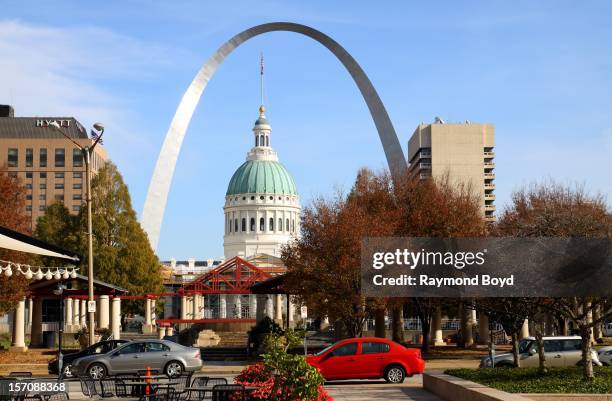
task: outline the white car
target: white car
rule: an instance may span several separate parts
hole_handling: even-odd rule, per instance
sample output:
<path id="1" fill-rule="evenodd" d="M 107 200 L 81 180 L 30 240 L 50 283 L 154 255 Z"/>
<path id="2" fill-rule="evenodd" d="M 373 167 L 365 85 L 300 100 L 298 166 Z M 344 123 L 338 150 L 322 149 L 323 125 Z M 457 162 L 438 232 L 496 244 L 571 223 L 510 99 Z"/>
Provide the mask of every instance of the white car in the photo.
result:
<path id="1" fill-rule="evenodd" d="M 612 366 L 612 346 L 605 346 L 607 347 L 603 347 L 598 350 L 598 357 L 601 362 L 604 366 Z"/>
<path id="2" fill-rule="evenodd" d="M 568 366 L 572 366 L 579 365 L 582 360 L 582 345 L 580 336 L 552 336 L 543 338 L 546 360 L 547 365 L 551 367 Z M 539 366 L 539 359 L 536 341 L 534 337 L 528 337 L 520 341 L 519 346 L 519 356 L 522 367 L 535 367 Z M 495 355 L 494 360 L 494 367 L 514 367 L 514 362 L 512 353 L 504 353 Z M 488 356 L 481 359 L 480 368 L 489 368 L 493 365 L 491 360 Z M 598 366 L 602 366 L 595 348 L 592 351 L 592 360 L 594 365 Z"/>

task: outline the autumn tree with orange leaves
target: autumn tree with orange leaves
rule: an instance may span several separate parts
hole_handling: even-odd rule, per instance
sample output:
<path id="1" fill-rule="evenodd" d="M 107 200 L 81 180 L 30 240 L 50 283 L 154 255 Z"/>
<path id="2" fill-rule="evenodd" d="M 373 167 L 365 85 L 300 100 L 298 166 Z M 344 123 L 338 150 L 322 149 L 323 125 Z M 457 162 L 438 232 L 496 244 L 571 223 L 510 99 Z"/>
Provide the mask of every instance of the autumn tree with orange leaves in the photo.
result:
<path id="1" fill-rule="evenodd" d="M 5 165 L 0 170 L 0 226 L 29 235 L 31 234 L 31 219 L 26 213 L 25 207 L 26 197 L 26 189 L 18 177 L 9 175 Z M 27 281 L 23 276 L 15 275 L 7 278 L 4 274 L 0 274 L 0 314 L 4 314 L 13 309 L 18 301 L 25 295 L 25 291 L 27 287 Z M 24 253 L 12 251 L 0 248 L 0 259 L 18 263 L 31 263 L 31 257 Z"/>

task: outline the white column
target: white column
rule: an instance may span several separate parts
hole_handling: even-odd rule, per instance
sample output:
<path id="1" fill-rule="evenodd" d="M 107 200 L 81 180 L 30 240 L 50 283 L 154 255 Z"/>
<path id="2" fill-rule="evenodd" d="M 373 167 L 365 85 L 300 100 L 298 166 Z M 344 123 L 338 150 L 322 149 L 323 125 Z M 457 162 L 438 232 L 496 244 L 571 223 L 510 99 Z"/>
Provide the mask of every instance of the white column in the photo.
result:
<path id="1" fill-rule="evenodd" d="M 283 326 L 283 321 L 282 306 L 283 302 L 281 294 L 276 294 L 275 299 L 275 321 L 282 326 Z"/>
<path id="2" fill-rule="evenodd" d="M 19 352 L 27 351 L 27 347 L 25 344 L 25 298 L 18 301 L 17 306 L 13 314 L 13 330 L 12 343 L 9 351 Z"/>
<path id="3" fill-rule="evenodd" d="M 289 297 L 290 301 L 288 307 L 288 314 L 287 312 L 288 317 L 288 321 L 289 327 L 293 327 L 294 326 L 294 322 L 295 306 L 292 297 Z"/>
<path id="4" fill-rule="evenodd" d="M 328 316 L 326 316 L 321 319 L 320 328 L 322 330 L 324 330 L 328 328 L 330 324 L 329 325 L 329 320 Z"/>
<path id="5" fill-rule="evenodd" d="M 192 319 L 198 319 L 199 317 L 198 309 L 199 307 L 199 298 L 198 294 L 194 294 L 193 296 L 192 305 L 192 315 L 193 315 Z"/>
<path id="6" fill-rule="evenodd" d="M 79 302 L 81 302 L 80 315 L 80 323 L 82 328 L 86 327 L 87 325 L 87 300 L 84 299 Z"/>
<path id="7" fill-rule="evenodd" d="M 78 298 L 73 301 L 73 324 L 76 331 L 80 328 L 80 306 L 81 302 Z"/>
<path id="8" fill-rule="evenodd" d="M 156 325 L 156 299 L 152 299 L 151 302 L 151 325 L 154 326 Z"/>
<path id="9" fill-rule="evenodd" d="M 236 295 L 234 299 L 234 307 L 233 305 L 234 311 L 234 317 L 237 318 L 241 318 L 242 316 L 241 310 L 242 308 L 242 304 L 241 297 L 240 295 Z"/>
<path id="10" fill-rule="evenodd" d="M 272 297 L 273 296 L 269 295 L 266 297 L 265 310 L 265 315 L 271 319 L 275 318 L 274 317 L 274 307 Z"/>
<path id="11" fill-rule="evenodd" d="M 30 298 L 28 298 L 28 315 L 27 322 L 31 327 L 32 322 L 33 310 L 33 300 L 30 296 Z"/>
<path id="12" fill-rule="evenodd" d="M 437 306 L 432 317 L 431 332 L 431 340 L 434 346 L 438 346 L 445 345 L 443 338 L 442 321 L 442 317 L 441 306 Z"/>
<path id="13" fill-rule="evenodd" d="M 529 337 L 529 320 L 527 319 L 524 320 L 523 325 L 520 332 L 519 339 L 523 339 L 524 338 Z"/>
<path id="14" fill-rule="evenodd" d="M 183 319 L 187 319 L 187 307 L 186 296 L 182 295 L 180 298 L 181 303 L 180 312 L 180 318 Z"/>
<path id="15" fill-rule="evenodd" d="M 164 338 L 166 334 L 166 327 L 162 326 L 160 326 L 158 330 L 158 336 L 160 340 Z"/>
<path id="16" fill-rule="evenodd" d="M 249 307 L 249 317 L 257 319 L 257 309 L 258 307 L 257 296 L 252 294 L 249 297 L 250 304 Z"/>
<path id="17" fill-rule="evenodd" d="M 145 305 L 145 325 L 147 326 L 151 326 L 151 300 L 150 298 L 146 298 Z"/>
<path id="18" fill-rule="evenodd" d="M 171 336 L 174 334 L 174 328 L 171 326 L 166 329 L 166 335 Z"/>
<path id="19" fill-rule="evenodd" d="M 109 318 L 110 312 L 109 295 L 100 295 L 99 300 L 100 298 L 100 310 L 98 311 L 99 315 L 99 328 L 109 328 Z"/>
<path id="20" fill-rule="evenodd" d="M 112 327 L 113 339 L 117 340 L 120 339 L 121 325 L 121 301 L 119 297 L 114 297 L 112 300 L 112 317 L 111 321 L 112 323 Z"/>
<path id="21" fill-rule="evenodd" d="M 72 331 L 73 319 L 73 300 L 72 298 L 69 298 L 65 299 L 65 326 L 64 330 L 67 332 L 71 332 Z"/>
<path id="22" fill-rule="evenodd" d="M 220 294 L 219 297 L 219 316 L 222 320 L 223 319 L 227 318 L 227 305 L 226 294 Z"/>

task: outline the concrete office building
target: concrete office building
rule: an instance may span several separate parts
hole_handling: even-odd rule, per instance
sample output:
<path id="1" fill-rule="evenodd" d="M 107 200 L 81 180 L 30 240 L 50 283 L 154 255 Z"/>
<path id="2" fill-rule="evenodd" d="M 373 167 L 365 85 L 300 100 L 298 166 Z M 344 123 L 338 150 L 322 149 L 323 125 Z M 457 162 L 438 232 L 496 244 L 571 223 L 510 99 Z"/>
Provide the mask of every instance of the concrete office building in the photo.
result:
<path id="1" fill-rule="evenodd" d="M 483 213 L 487 221 L 495 221 L 495 210 L 494 135 L 494 126 L 490 124 L 483 124 L 467 122 L 463 123 L 446 123 L 437 117 L 433 124 L 419 124 L 408 143 L 409 174 L 423 178 L 433 177 L 438 179 L 447 173 L 451 182 L 470 184 L 472 188 L 481 198 Z"/>
<path id="2" fill-rule="evenodd" d="M 81 146 L 91 146 L 94 142 L 89 137 L 85 128 L 74 117 L 15 117 L 13 107 L 0 104 L 0 166 L 6 166 L 9 174 L 20 177 L 22 182 L 27 187 L 26 211 L 31 217 L 31 225 L 34 230 L 38 217 L 44 214 L 46 207 L 57 201 L 63 202 L 71 213 L 76 214 L 85 203 L 85 164 L 82 152 L 66 138 L 49 127 L 50 122 L 56 121 L 67 135 Z M 103 166 L 107 159 L 106 151 L 98 143 L 91 164 L 94 173 Z"/>

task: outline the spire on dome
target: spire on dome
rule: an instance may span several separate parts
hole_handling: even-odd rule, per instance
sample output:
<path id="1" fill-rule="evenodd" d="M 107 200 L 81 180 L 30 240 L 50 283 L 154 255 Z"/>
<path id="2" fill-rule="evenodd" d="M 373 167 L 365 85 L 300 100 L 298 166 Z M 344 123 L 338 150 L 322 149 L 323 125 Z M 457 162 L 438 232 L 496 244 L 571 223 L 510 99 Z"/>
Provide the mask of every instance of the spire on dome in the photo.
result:
<path id="1" fill-rule="evenodd" d="M 259 111 L 262 115 L 265 111 L 264 102 L 264 62 L 263 53 L 264 52 L 260 53 L 260 93 L 261 99 Z"/>

